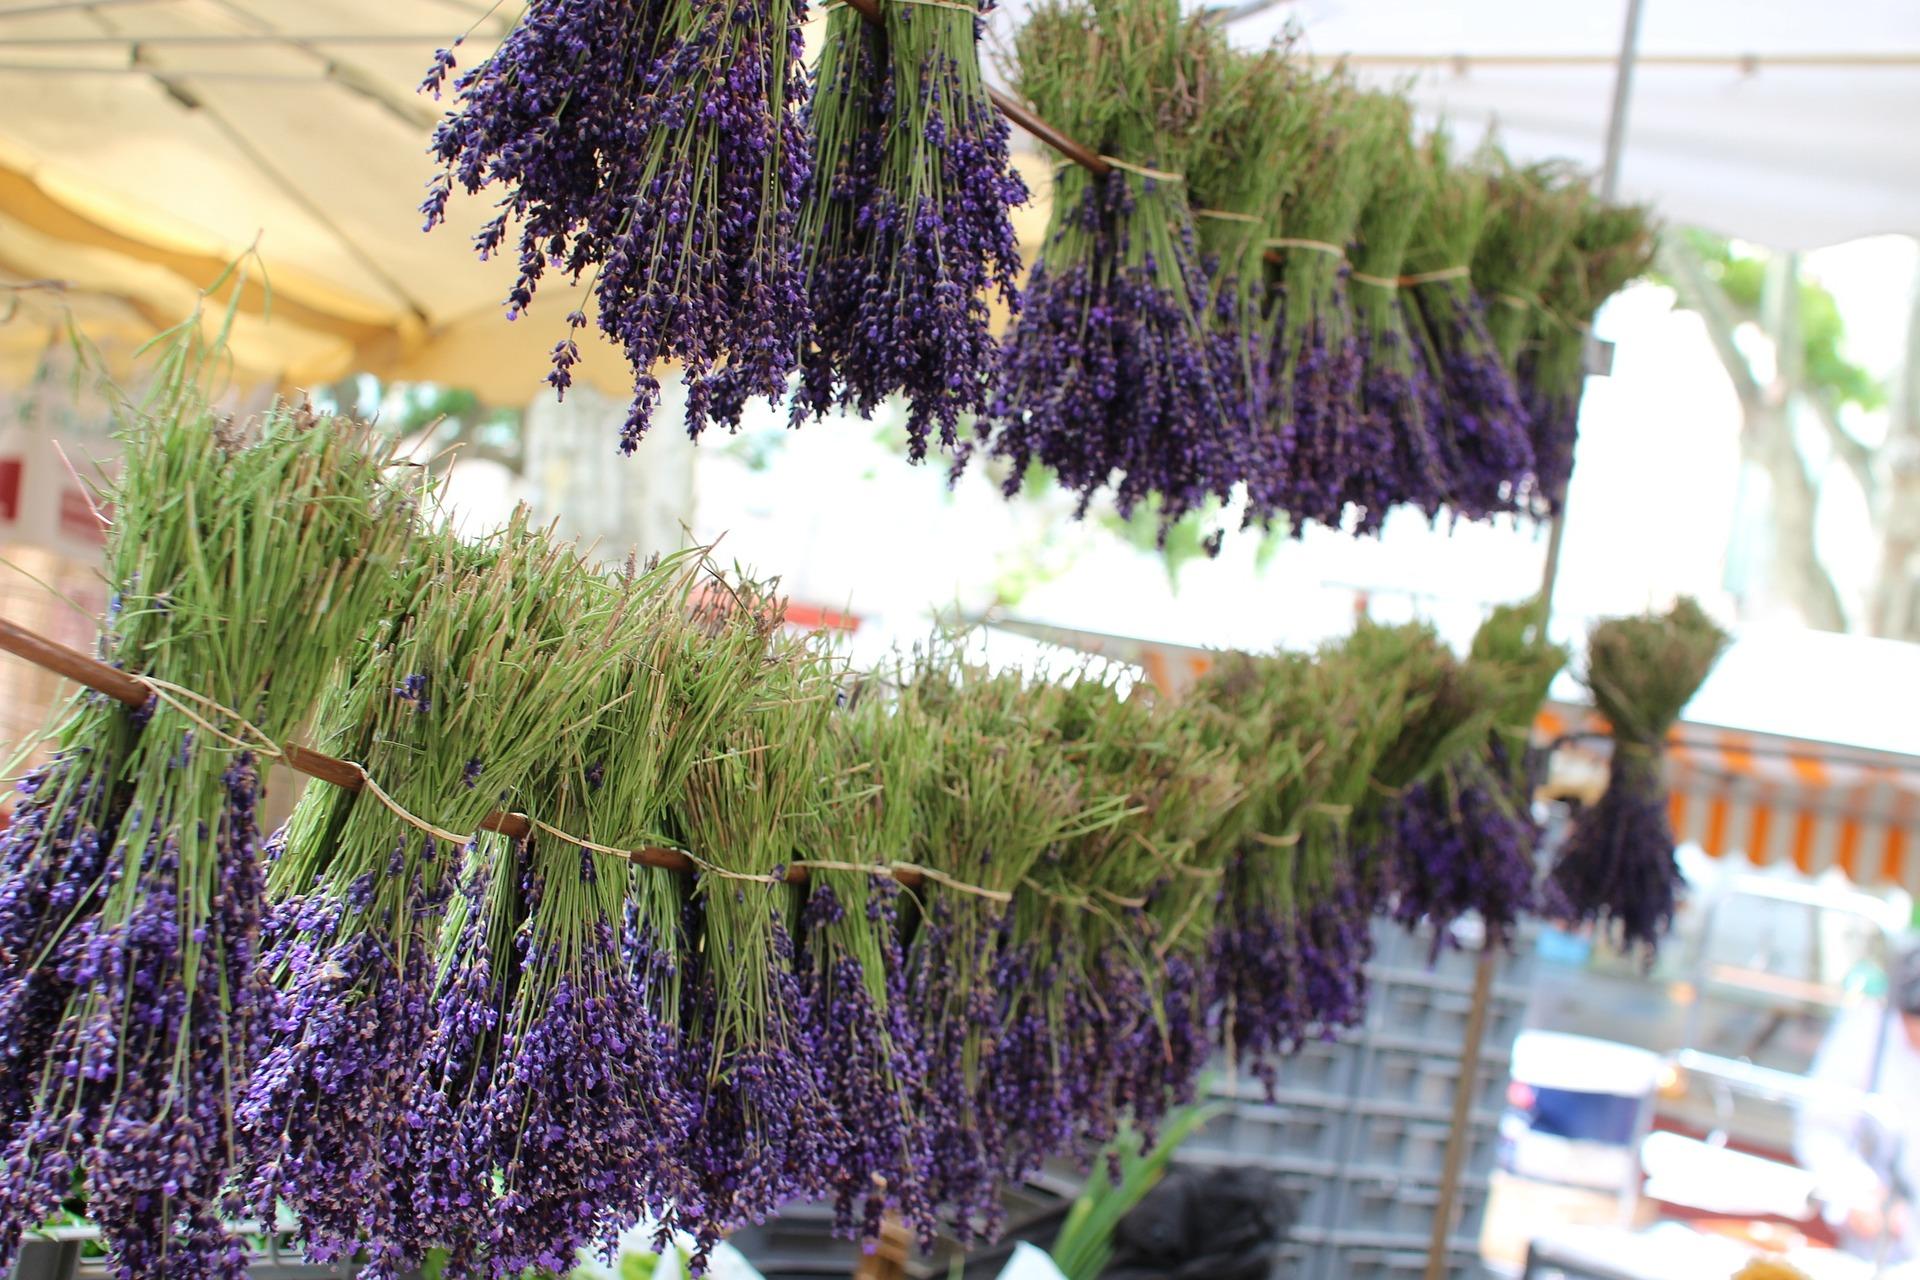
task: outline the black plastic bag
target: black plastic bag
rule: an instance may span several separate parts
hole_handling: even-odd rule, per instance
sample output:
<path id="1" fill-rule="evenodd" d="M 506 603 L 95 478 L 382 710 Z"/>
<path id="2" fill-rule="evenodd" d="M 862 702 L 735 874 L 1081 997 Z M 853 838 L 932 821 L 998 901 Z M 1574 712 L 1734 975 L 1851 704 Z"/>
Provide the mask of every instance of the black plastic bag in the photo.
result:
<path id="1" fill-rule="evenodd" d="M 1112 1260 L 1102 1280 L 1263 1280 L 1271 1274 L 1278 1251 L 1295 1223 L 1299 1207 L 1271 1171 L 1248 1168 L 1177 1168 L 1118 1224 Z"/>

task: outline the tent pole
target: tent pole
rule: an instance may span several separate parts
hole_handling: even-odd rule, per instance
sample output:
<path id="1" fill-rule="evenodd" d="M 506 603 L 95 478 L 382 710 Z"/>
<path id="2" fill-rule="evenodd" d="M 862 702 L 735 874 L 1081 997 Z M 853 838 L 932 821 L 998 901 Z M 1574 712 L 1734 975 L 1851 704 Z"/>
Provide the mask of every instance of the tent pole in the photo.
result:
<path id="1" fill-rule="evenodd" d="M 1623 37 L 1611 99 L 1598 192 L 1601 200 L 1611 202 L 1617 199 L 1631 102 L 1634 75 L 1639 57 L 1639 39 L 1644 0 L 1627 0 Z M 1563 541 L 1565 496 L 1551 522 L 1541 593 L 1547 613 L 1551 614 L 1553 592 L 1557 582 Z M 1587 340 L 1586 367 L 1592 368 L 1595 341 L 1590 335 Z"/>
<path id="2" fill-rule="evenodd" d="M 1448 1246 L 1463 1167 L 1471 1144 L 1472 1105 L 1477 1089 L 1482 1043 L 1497 961 L 1492 939 L 1483 937 L 1452 1104 L 1451 1123 L 1440 1190 L 1432 1228 L 1425 1280 L 1445 1280 L 1449 1273 Z M 1600 199 L 1611 202 L 1617 198 L 1640 34 L 1644 0 L 1627 0 L 1622 41 L 1610 107 L 1599 187 Z M 1565 498 L 1552 520 L 1542 578 L 1541 599 L 1543 636 L 1551 616 L 1553 597 L 1559 572 L 1564 532 Z M 1588 335 L 1586 367 L 1591 367 L 1595 339 Z"/>

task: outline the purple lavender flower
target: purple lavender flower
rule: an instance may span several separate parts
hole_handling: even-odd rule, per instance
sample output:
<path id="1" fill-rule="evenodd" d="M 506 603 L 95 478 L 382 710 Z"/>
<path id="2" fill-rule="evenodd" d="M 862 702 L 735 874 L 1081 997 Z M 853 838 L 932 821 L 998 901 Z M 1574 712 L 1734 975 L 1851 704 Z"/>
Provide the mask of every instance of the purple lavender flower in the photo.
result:
<path id="1" fill-rule="evenodd" d="M 1447 474 L 1447 504 L 1464 519 L 1477 520 L 1516 509 L 1534 462 L 1529 420 L 1514 382 L 1486 329 L 1484 313 L 1477 295 L 1462 281 L 1452 280 L 1420 286 L 1417 295 L 1445 408 L 1439 421 L 1441 460 Z"/>
<path id="2" fill-rule="evenodd" d="M 826 874 L 812 887 L 803 918 L 806 929 L 801 970 L 806 977 L 807 1039 L 831 1066 L 828 1075 L 829 1103 L 837 1117 L 843 1141 L 827 1163 L 826 1182 L 835 1207 L 835 1230 L 860 1240 L 877 1240 L 885 1213 L 895 1212 L 925 1240 L 931 1241 L 938 1226 L 928 1188 L 932 1169 L 930 1135 L 920 1120 L 920 1094 L 926 1069 L 917 1027 L 909 1011 L 896 917 L 900 890 L 890 879 L 846 885 L 864 905 L 857 928 L 876 938 L 879 973 L 871 972 L 837 927 L 846 922 L 847 910 Z"/>
<path id="3" fill-rule="evenodd" d="M 1403 799 L 1386 856 L 1385 882 L 1392 895 L 1392 917 L 1410 929 L 1425 920 L 1433 925 L 1435 955 L 1450 937 L 1448 925 L 1470 912 L 1478 914 L 1486 926 L 1488 945 L 1510 945 L 1521 914 L 1534 906 L 1533 853 L 1539 835 L 1523 793 L 1502 783 L 1508 776 L 1501 742 L 1489 744 L 1496 757 L 1491 763 L 1475 760 L 1452 765 L 1442 778 L 1412 786 Z"/>
<path id="4" fill-rule="evenodd" d="M 997 348 L 989 332 L 989 291 L 1017 311 L 1018 248 L 1008 209 L 1027 200 L 1027 188 L 1010 166 L 1007 123 L 989 101 L 977 64 L 978 18 L 955 8 L 891 6 L 883 36 L 852 15 L 833 19 L 821 90 L 828 101 L 815 101 L 817 185 L 807 223 L 821 232 L 810 277 L 816 333 L 794 410 L 795 419 L 845 405 L 867 416 L 891 393 L 907 398 L 910 456 L 921 461 L 933 434 L 947 450 L 957 445 L 960 419 L 985 409 Z"/>
<path id="5" fill-rule="evenodd" d="M 1055 224 L 1042 260 L 1035 265 L 1021 313 L 1005 340 L 993 404 L 977 427 L 991 454 L 1011 466 L 1004 488 L 1010 498 L 1022 488 L 1030 465 L 1045 465 L 1080 499 L 1080 515 L 1107 486 L 1123 519 L 1149 498 L 1157 500 L 1162 530 L 1211 499 L 1226 502 L 1246 475 L 1252 444 L 1232 431 L 1231 370 L 1220 369 L 1207 330 L 1208 289 L 1176 186 L 1120 171 L 1099 179 L 1069 170 L 1057 184 Z M 1170 262 L 1130 250 L 1136 211 L 1147 201 L 1177 206 L 1154 214 L 1177 228 Z"/>
<path id="6" fill-rule="evenodd" d="M 499 184 L 507 193 L 475 245 L 483 259 L 502 249 L 511 225 L 518 225 L 519 274 L 506 300 L 510 319 L 527 309 L 549 267 L 592 287 L 601 331 L 625 352 L 634 370 L 635 395 L 620 441 L 629 452 L 647 429 L 661 389 L 652 371 L 660 361 L 679 361 L 688 379 L 687 430 L 697 437 L 712 420 L 737 428 L 747 399 L 783 397 L 808 327 L 798 220 L 809 160 L 799 109 L 807 84 L 800 62 L 805 0 L 743 0 L 726 6 L 678 0 L 636 5 L 617 0 L 537 0 L 494 55 L 453 82 L 459 105 L 435 132 L 434 153 L 446 167 L 423 207 L 429 228 L 442 220 L 455 183 L 471 193 Z M 580 352 L 572 332 L 556 346 L 549 382 L 564 395 Z M 424 86 L 437 91 L 446 78 L 450 59 L 443 50 Z M 567 315 L 570 331 L 585 327 L 587 314 L 578 308 Z"/>
<path id="7" fill-rule="evenodd" d="M 243 1088 L 262 1043 L 264 1013 L 272 1001 L 253 973 L 262 898 L 254 814 L 257 781 L 249 754 L 225 763 L 210 753 L 195 754 L 185 766 L 156 748 L 112 843 L 101 872 L 102 886 L 129 885 L 57 940 L 47 958 L 56 985 L 68 998 L 45 1046 L 31 1100 L 10 1114 L 0 1198 L 5 1257 L 10 1257 L 21 1230 L 45 1219 L 71 1191 L 76 1174 L 84 1176 L 89 1216 L 101 1226 L 115 1273 L 124 1276 L 239 1277 L 245 1274 L 245 1252 L 229 1241 L 217 1218 L 235 1134 L 227 1101 Z M 211 847 L 216 880 L 209 904 L 196 908 L 181 895 L 208 889 L 184 881 L 183 831 Z M 205 820 L 172 807 L 173 796 L 202 798 L 214 809 Z M 173 777 L 179 767 L 212 773 L 213 788 Z"/>
<path id="8" fill-rule="evenodd" d="M 1671 923 L 1685 882 L 1678 865 L 1666 800 L 1663 763 L 1658 751 L 1617 744 L 1608 784 L 1597 803 L 1581 813 L 1552 870 L 1546 890 L 1548 909 L 1559 918 L 1607 927 L 1623 949 L 1643 951 L 1650 959 Z"/>

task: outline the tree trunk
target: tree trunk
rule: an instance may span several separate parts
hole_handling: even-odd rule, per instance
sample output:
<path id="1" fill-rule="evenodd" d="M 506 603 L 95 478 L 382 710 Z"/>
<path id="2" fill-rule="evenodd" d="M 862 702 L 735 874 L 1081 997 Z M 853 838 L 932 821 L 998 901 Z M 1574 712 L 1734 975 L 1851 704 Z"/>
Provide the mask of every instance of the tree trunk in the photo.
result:
<path id="1" fill-rule="evenodd" d="M 1880 567 L 1870 606 L 1869 626 L 1876 636 L 1920 642 L 1920 278 L 1916 279 L 1909 313 L 1906 352 L 1889 411 L 1887 440 L 1879 452 L 1881 505 L 1883 524 Z"/>

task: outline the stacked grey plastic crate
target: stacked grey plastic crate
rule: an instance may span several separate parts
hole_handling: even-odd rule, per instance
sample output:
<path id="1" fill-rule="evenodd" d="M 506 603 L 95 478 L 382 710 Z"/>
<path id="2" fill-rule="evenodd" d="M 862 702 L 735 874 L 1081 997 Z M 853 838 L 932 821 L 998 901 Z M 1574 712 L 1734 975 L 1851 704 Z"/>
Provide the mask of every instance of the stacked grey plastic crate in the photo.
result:
<path id="1" fill-rule="evenodd" d="M 1197 1164 L 1244 1164 L 1274 1170 L 1299 1203 L 1297 1227 L 1274 1276 L 1288 1280 L 1420 1280 L 1424 1275 L 1447 1150 L 1478 952 L 1447 947 L 1429 964 L 1432 936 L 1377 925 L 1366 1024 L 1332 1042 L 1311 1044 L 1282 1066 L 1272 1097 L 1257 1080 L 1217 1079 L 1214 1090 L 1227 1109 L 1181 1149 L 1180 1160 Z M 1500 958 L 1474 1083 L 1469 1142 L 1449 1233 L 1448 1280 L 1473 1280 L 1483 1274 L 1477 1248 L 1494 1163 L 1498 1118 L 1504 1105 L 1512 1046 L 1522 1024 L 1531 974 L 1533 933 L 1528 931 L 1512 955 Z"/>

